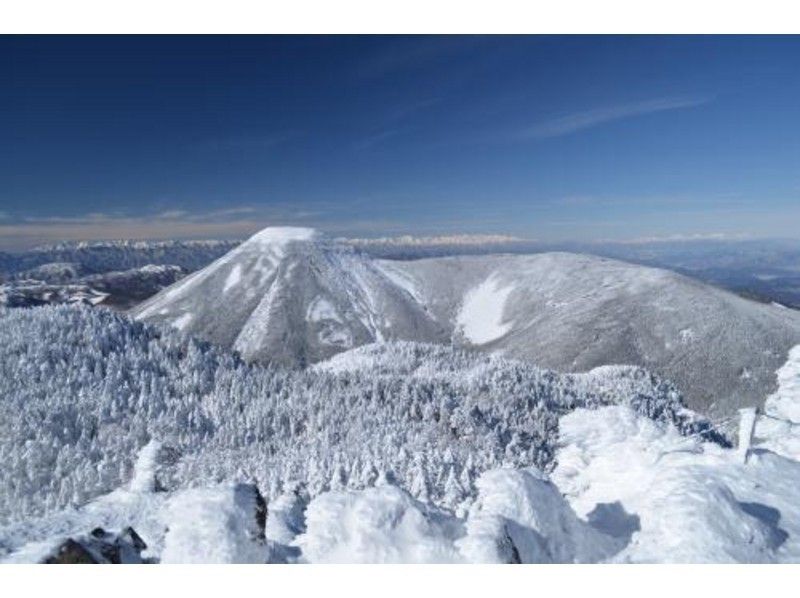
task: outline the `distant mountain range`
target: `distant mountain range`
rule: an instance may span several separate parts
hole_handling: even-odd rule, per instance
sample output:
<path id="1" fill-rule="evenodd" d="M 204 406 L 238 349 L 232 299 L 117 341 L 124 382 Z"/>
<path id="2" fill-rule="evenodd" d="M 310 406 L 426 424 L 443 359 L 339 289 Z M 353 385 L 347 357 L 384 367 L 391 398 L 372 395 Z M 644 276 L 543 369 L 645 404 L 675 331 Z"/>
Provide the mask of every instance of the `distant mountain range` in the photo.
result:
<path id="1" fill-rule="evenodd" d="M 46 304 L 81 303 L 126 309 L 147 298 L 191 272 L 203 267 L 236 246 L 239 242 L 223 241 L 165 241 L 161 242 L 129 241 L 73 243 L 43 247 L 17 254 L 0 253 L 0 305 L 11 307 L 27 307 Z"/>
<path id="2" fill-rule="evenodd" d="M 766 303 L 775 302 L 800 310 L 800 241 L 788 239 L 714 239 L 644 240 L 637 242 L 573 242 L 549 243 L 501 235 L 470 235 L 410 236 L 336 239 L 342 243 L 353 246 L 373 257 L 404 260 L 457 255 L 482 255 L 498 253 L 529 254 L 559 251 L 595 255 L 672 270 L 730 290 L 745 297 Z M 149 265 L 175 266 L 187 273 L 200 269 L 238 245 L 240 241 L 124 241 L 65 243 L 42 247 L 20 253 L 0 253 L 0 282 L 18 298 L 14 305 L 38 304 L 39 299 L 46 291 L 52 303 L 74 300 L 76 296 L 74 290 L 59 287 L 74 284 L 85 275 L 127 271 Z M 118 289 L 117 294 L 103 301 L 101 305 L 129 305 L 143 297 L 127 296 Z M 30 280 L 47 283 L 50 289 L 30 289 Z M 153 293 L 163 287 L 154 287 Z"/>

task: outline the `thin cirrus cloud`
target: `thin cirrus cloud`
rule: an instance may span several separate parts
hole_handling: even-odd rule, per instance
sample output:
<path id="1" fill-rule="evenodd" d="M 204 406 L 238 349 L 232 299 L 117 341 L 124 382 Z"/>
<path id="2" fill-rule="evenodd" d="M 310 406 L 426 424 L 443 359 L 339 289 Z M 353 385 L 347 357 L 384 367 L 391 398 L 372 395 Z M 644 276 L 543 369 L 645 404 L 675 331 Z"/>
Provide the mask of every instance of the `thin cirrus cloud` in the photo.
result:
<path id="1" fill-rule="evenodd" d="M 522 131 L 520 137 L 528 139 L 543 139 L 564 136 L 611 122 L 644 115 L 655 113 L 701 106 L 712 101 L 713 96 L 679 96 L 657 98 L 643 101 L 599 108 L 573 113 L 539 123 Z"/>

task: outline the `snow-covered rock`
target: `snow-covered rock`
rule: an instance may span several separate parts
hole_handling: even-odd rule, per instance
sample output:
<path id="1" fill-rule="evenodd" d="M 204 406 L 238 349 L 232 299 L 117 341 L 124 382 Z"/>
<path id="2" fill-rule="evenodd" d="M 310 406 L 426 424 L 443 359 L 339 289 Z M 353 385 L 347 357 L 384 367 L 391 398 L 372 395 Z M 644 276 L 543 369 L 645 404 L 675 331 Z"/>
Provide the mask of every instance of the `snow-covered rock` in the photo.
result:
<path id="1" fill-rule="evenodd" d="M 746 464 L 742 464 L 735 450 L 679 435 L 674 427 L 643 418 L 624 407 L 605 407 L 594 411 L 578 410 L 561 418 L 561 447 L 557 455 L 558 464 L 552 478 L 579 515 L 597 528 L 627 540 L 627 546 L 612 559 L 621 562 L 793 562 L 798 558 L 800 513 L 794 496 L 800 480 L 800 463 L 763 451 L 755 451 Z"/>
<path id="2" fill-rule="evenodd" d="M 252 485 L 237 484 L 211 488 L 192 489 L 179 492 L 169 500 L 166 518 L 167 528 L 161 562 L 166 563 L 266 563 L 269 557 L 267 545 L 264 538 L 262 513 L 266 516 L 263 500 L 257 490 Z"/>
<path id="3" fill-rule="evenodd" d="M 464 533 L 461 524 L 453 517 L 427 507 L 413 499 L 408 493 L 393 485 L 384 485 L 360 491 L 334 491 L 320 495 L 310 503 L 306 512 L 307 531 L 298 538 L 296 543 L 301 550 L 303 559 L 311 563 L 440 563 L 461 562 L 462 558 L 454 545 L 454 540 Z"/>
<path id="4" fill-rule="evenodd" d="M 619 551 L 623 545 L 619 540 L 600 532 L 578 518 L 560 492 L 541 472 L 531 468 L 521 470 L 503 469 L 488 471 L 477 481 L 479 495 L 467 518 L 467 535 L 457 543 L 462 553 L 469 562 L 498 562 L 545 563 L 596 562 L 604 559 Z"/>

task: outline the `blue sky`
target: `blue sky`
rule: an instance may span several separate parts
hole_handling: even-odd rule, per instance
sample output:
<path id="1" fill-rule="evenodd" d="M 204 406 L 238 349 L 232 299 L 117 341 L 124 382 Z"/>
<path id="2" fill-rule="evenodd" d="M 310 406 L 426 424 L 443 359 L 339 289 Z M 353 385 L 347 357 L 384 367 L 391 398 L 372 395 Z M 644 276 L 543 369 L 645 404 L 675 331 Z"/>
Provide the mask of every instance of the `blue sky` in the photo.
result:
<path id="1" fill-rule="evenodd" d="M 0 36 L 0 246 L 11 247 L 66 238 L 153 237 L 238 237 L 270 224 L 314 225 L 337 235 L 503 233 L 544 240 L 624 239 L 666 236 L 800 236 L 800 37 L 629 37 L 625 36 L 431 37 L 225 37 L 44 37 Z"/>

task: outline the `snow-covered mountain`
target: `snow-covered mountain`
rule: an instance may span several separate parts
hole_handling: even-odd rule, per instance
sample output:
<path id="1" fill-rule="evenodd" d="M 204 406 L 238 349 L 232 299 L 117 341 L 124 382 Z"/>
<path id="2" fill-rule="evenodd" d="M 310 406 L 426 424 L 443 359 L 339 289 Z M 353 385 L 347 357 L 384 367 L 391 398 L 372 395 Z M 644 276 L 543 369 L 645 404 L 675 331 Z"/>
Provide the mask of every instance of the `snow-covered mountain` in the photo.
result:
<path id="1" fill-rule="evenodd" d="M 775 370 L 786 360 L 789 349 L 800 342 L 800 312 L 758 303 L 676 273 L 603 258 L 566 253 L 548 253 L 531 255 L 504 255 L 426 259 L 414 261 L 381 261 L 378 266 L 404 284 L 440 322 L 449 324 L 456 343 L 491 351 L 563 371 L 582 371 L 608 363 L 637 364 L 675 382 L 686 396 L 691 408 L 710 414 L 727 415 L 740 406 L 757 404 L 776 387 Z"/>
<path id="2" fill-rule="evenodd" d="M 785 361 L 788 350 L 800 341 L 800 313 L 754 302 L 674 273 L 602 258 L 566 253 L 523 255 L 461 256 L 410 261 L 376 260 L 308 229 L 273 228 L 264 230 L 214 263 L 135 308 L 132 315 L 145 321 L 169 323 L 182 331 L 237 350 L 248 360 L 296 365 L 311 364 L 353 347 L 381 340 L 405 340 L 453 344 L 499 353 L 562 371 L 585 371 L 607 363 L 643 366 L 677 383 L 692 408 L 714 415 L 728 415 L 740 406 L 760 403 L 775 388 L 775 370 Z"/>
<path id="3" fill-rule="evenodd" d="M 185 276 L 185 271 L 177 265 L 150 265 L 123 271 L 114 271 L 78 276 L 73 264 L 52 263 L 44 265 L 29 272 L 30 278 L 18 278 L 0 285 L 0 306 L 11 307 L 28 307 L 40 305 L 68 303 L 73 304 L 100 305 L 117 309 L 128 309 Z"/>
<path id="4" fill-rule="evenodd" d="M 167 322 L 185 332 L 236 350 L 250 361 L 271 361 L 291 365 L 312 364 L 344 350 L 377 341 L 400 339 L 428 342 L 445 341 L 448 337 L 446 329 L 433 320 L 423 305 L 390 278 L 368 258 L 351 248 L 325 239 L 309 228 L 269 228 L 257 234 L 217 261 L 135 308 L 132 313 L 136 318 L 152 322 Z"/>
<path id="5" fill-rule="evenodd" d="M 19 253 L 0 252 L 0 279 L 33 278 L 50 283 L 65 282 L 77 277 L 108 272 L 130 270 L 149 265 L 170 265 L 179 267 L 187 271 L 193 271 L 205 266 L 213 260 L 223 255 L 238 245 L 238 241 L 209 240 L 185 241 L 147 241 L 121 240 L 117 241 L 64 243 L 39 247 Z"/>
<path id="6" fill-rule="evenodd" d="M 46 304 L 79 303 L 109 307 L 116 309 L 128 309 L 191 272 L 203 267 L 236 246 L 239 242 L 227 241 L 113 241 L 115 242 L 69 243 L 42 247 L 19 253 L 0 253 L 0 306 L 13 307 L 27 307 Z"/>

